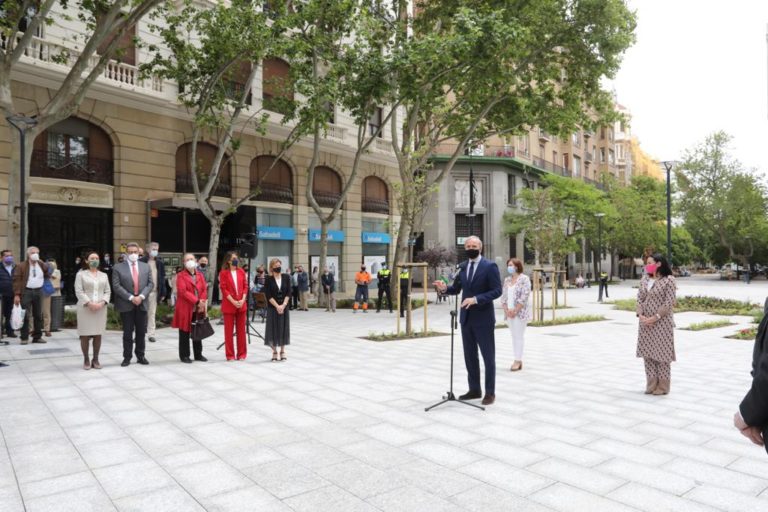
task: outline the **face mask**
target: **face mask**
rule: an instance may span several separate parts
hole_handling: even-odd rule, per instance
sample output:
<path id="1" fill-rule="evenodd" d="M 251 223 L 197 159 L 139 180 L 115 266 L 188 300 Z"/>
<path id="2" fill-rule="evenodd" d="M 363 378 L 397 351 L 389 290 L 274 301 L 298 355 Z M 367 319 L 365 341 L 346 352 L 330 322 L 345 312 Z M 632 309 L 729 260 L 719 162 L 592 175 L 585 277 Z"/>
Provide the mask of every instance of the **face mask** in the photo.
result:
<path id="1" fill-rule="evenodd" d="M 480 251 L 477 249 L 468 249 L 465 251 L 468 258 L 471 259 L 475 259 L 480 255 Z"/>
<path id="2" fill-rule="evenodd" d="M 30 260 L 35 262 L 39 261 L 39 253 L 33 253 L 29 255 Z"/>
<path id="3" fill-rule="evenodd" d="M 156 250 L 151 250 L 150 252 L 150 256 L 154 258 L 156 258 L 158 255 L 158 251 Z"/>
<path id="4" fill-rule="evenodd" d="M 208 265 L 203 263 L 199 265 L 201 269 L 205 269 L 207 266 Z"/>
<path id="5" fill-rule="evenodd" d="M 650 275 L 654 275 L 657 269 L 657 264 L 647 264 L 645 268 L 647 274 Z"/>
<path id="6" fill-rule="evenodd" d="M 133 254 L 128 254 L 128 256 L 127 257 L 130 262 L 134 263 L 138 261 L 139 257 L 137 253 L 131 253 Z"/>
<path id="7" fill-rule="evenodd" d="M 282 268 L 279 266 L 275 266 L 277 267 L 273 267 L 273 272 L 277 273 L 281 273 Z"/>
<path id="8" fill-rule="evenodd" d="M 366 269 L 366 267 L 361 267 L 361 272 L 364 272 Z"/>
<path id="9" fill-rule="evenodd" d="M 517 270 L 515 266 L 508 266 L 508 270 L 507 268 L 509 274 L 513 275 L 517 273 Z"/>
<path id="10" fill-rule="evenodd" d="M 237 258 L 233 258 L 231 261 L 231 265 L 233 266 L 237 266 L 239 262 Z"/>
<path id="11" fill-rule="evenodd" d="M 11 265 L 14 263 L 14 259 L 13 256 L 5 256 L 3 260 L 6 265 Z"/>
<path id="12" fill-rule="evenodd" d="M 97 268 L 99 265 L 99 260 L 89 260 L 88 263 L 90 268 Z"/>
<path id="13" fill-rule="evenodd" d="M 105 255 L 104 257 L 105 261 L 108 261 L 106 262 L 110 261 L 110 257 L 109 255 Z"/>
<path id="14" fill-rule="evenodd" d="M 195 269 L 196 265 L 197 265 L 195 261 L 193 260 L 189 260 L 185 261 L 185 266 L 188 270 L 192 270 Z"/>

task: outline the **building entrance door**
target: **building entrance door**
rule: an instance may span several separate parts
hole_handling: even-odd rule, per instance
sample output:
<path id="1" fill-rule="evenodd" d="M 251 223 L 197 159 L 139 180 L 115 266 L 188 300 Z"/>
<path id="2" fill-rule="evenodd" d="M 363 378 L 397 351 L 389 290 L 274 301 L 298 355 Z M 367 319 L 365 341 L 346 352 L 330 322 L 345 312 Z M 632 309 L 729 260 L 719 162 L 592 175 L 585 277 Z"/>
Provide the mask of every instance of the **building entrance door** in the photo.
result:
<path id="1" fill-rule="evenodd" d="M 77 270 L 75 260 L 78 256 L 82 258 L 86 251 L 97 251 L 102 258 L 105 252 L 111 252 L 113 240 L 113 211 L 110 209 L 34 204 L 29 204 L 29 244 L 39 247 L 42 258 L 54 258 L 62 275 L 66 303 L 76 302 L 74 291 L 74 280 Z M 21 260 L 26 256 L 20 254 L 17 259 Z"/>

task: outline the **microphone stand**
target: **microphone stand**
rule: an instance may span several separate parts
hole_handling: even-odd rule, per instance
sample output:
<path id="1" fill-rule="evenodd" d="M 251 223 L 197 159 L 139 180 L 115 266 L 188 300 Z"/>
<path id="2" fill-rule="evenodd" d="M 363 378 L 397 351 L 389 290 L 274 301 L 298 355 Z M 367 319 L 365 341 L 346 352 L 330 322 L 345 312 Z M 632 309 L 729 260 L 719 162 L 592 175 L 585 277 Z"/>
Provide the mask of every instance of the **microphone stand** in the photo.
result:
<path id="1" fill-rule="evenodd" d="M 450 311 L 451 319 L 451 347 L 450 370 L 450 382 L 449 389 L 442 400 L 430 406 L 425 408 L 425 412 L 444 404 L 447 402 L 456 402 L 482 410 L 485 410 L 485 407 L 461 400 L 456 397 L 453 391 L 454 359 L 454 348 L 455 330 L 458 326 L 458 296 L 455 296 L 454 310 Z"/>

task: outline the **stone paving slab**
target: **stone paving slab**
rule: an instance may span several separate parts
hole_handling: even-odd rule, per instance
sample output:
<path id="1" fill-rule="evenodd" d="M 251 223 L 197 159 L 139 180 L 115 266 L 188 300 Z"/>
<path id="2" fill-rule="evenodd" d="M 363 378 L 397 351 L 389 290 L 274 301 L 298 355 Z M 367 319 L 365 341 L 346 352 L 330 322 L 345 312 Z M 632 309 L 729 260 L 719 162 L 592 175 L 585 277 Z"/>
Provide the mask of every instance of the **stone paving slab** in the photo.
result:
<path id="1" fill-rule="evenodd" d="M 359 339 L 370 332 L 392 332 L 396 318 L 388 313 L 292 312 L 292 339 L 287 363 L 271 363 L 268 350 L 254 339 L 246 362 L 227 362 L 215 348 L 221 341 L 221 330 L 204 345 L 210 363 L 179 364 L 174 330 L 159 329 L 157 343 L 148 344 L 149 366 L 121 367 L 120 333 L 110 333 L 104 340 L 101 371 L 82 371 L 75 331 L 58 332 L 45 347 L 64 350 L 40 353 L 37 346 L 0 346 L 0 358 L 12 364 L 0 370 L 0 503 L 1 512 L 78 510 L 111 511 L 459 511 L 768 511 L 768 454 L 745 441 L 731 426 L 731 417 L 748 385 L 752 343 L 722 338 L 750 321 L 735 316 L 736 326 L 708 331 L 676 331 L 678 362 L 673 365 L 672 395 L 664 397 L 645 396 L 642 363 L 634 355 L 637 326 L 634 315 L 596 302 L 597 288 L 568 292 L 569 309 L 556 312 L 560 315 L 603 313 L 610 321 L 528 329 L 524 371 L 507 372 L 512 357 L 509 331 L 497 329 L 497 403 L 483 411 L 452 403 L 425 413 L 423 408 L 438 401 L 447 388 L 451 337 L 445 336 L 415 341 L 372 342 Z M 697 277 L 679 281 L 679 295 L 713 295 L 761 302 L 768 293 L 768 282 L 730 283 Z M 449 307 L 443 303 L 429 308 L 430 329 L 447 332 Z M 465 392 L 466 374 L 457 337 L 455 392 Z M 635 296 L 630 282 L 610 288 L 611 299 Z M 679 319 L 680 327 L 712 316 L 690 312 Z"/>

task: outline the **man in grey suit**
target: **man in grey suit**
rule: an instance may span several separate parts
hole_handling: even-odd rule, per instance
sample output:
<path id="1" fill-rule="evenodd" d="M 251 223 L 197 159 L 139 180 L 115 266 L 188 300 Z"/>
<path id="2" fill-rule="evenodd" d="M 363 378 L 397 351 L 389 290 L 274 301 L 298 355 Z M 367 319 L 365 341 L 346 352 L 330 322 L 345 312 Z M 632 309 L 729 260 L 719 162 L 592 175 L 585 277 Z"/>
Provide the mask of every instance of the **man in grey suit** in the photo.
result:
<path id="1" fill-rule="evenodd" d="M 145 357 L 145 337 L 147 328 L 148 310 L 146 301 L 154 287 L 150 268 L 148 264 L 139 260 L 139 245 L 133 242 L 126 245 L 126 260 L 113 267 L 112 278 L 112 291 L 115 298 L 115 308 L 120 313 L 123 326 L 123 361 L 120 366 L 125 367 L 129 365 L 132 357 L 134 333 L 135 331 L 135 353 L 139 364 L 147 365 L 149 363 Z"/>

